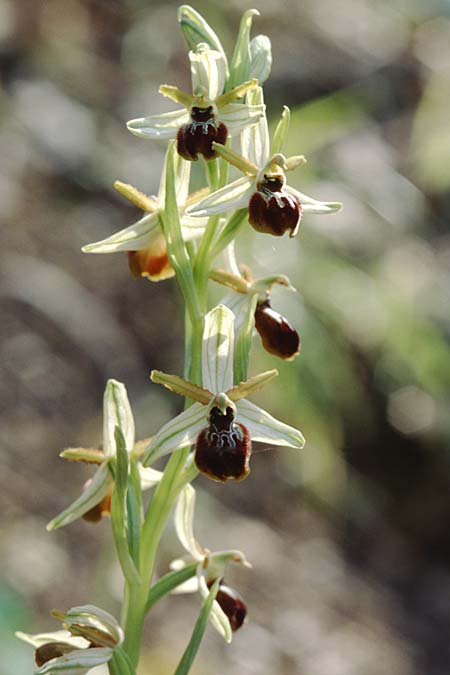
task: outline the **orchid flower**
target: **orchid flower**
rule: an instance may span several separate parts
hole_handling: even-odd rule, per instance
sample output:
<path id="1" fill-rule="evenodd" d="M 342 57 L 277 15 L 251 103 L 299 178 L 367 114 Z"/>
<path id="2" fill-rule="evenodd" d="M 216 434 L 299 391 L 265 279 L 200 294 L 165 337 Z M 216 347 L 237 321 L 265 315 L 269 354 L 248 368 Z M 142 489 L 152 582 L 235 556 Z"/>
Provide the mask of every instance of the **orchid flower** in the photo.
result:
<path id="1" fill-rule="evenodd" d="M 47 525 L 47 530 L 52 530 L 68 524 L 81 517 L 94 521 L 99 519 L 103 513 L 108 512 L 107 503 L 114 489 L 114 478 L 109 466 L 116 456 L 115 428 L 119 427 L 123 435 L 128 453 L 132 452 L 136 448 L 134 420 L 125 387 L 122 383 L 111 379 L 107 383 L 104 394 L 103 445 L 103 450 L 88 448 L 69 448 L 60 453 L 63 458 L 73 461 L 85 462 L 99 465 L 94 475 L 80 496 L 68 507 Z M 152 487 L 158 483 L 162 474 L 158 471 L 138 465 L 142 490 Z"/>
<path id="2" fill-rule="evenodd" d="M 249 80 L 224 93 L 227 71 L 226 59 L 223 52 L 210 48 L 206 43 L 200 43 L 195 50 L 189 52 L 192 80 L 192 94 L 183 92 L 176 87 L 168 85 L 162 85 L 159 90 L 161 94 L 184 106 L 182 109 L 132 120 L 127 123 L 128 129 L 136 136 L 149 139 L 166 139 L 177 138 L 177 151 L 185 160 L 196 161 L 200 153 L 207 161 L 217 156 L 211 145 L 216 140 L 223 144 L 227 141 L 228 133 L 239 131 L 248 126 L 256 123 L 264 113 L 265 107 L 262 103 L 255 105 L 235 102 L 258 84 L 256 79 Z"/>
<path id="3" fill-rule="evenodd" d="M 83 246 L 83 252 L 92 253 L 108 253 L 124 251 L 128 252 L 130 268 L 134 276 L 145 276 L 154 281 L 158 281 L 174 276 L 174 271 L 168 257 L 167 248 L 162 229 L 161 214 L 164 209 L 167 165 L 167 152 L 157 197 L 147 197 L 131 186 L 118 182 L 114 183 L 117 190 L 131 201 L 147 212 L 145 216 L 131 225 L 100 241 Z M 188 196 L 191 164 L 176 156 L 175 163 L 175 183 L 176 197 L 179 210 L 183 239 L 188 241 L 202 236 L 207 222 L 207 218 L 200 219 L 189 216 L 184 212 L 187 207 L 194 204 L 200 198 L 205 195 L 205 190 Z"/>
<path id="4" fill-rule="evenodd" d="M 257 125 L 242 131 L 241 140 L 243 156 L 215 142 L 212 147 L 221 156 L 244 173 L 245 177 L 238 179 L 214 192 L 187 209 L 188 214 L 203 217 L 222 213 L 232 209 L 238 209 L 248 206 L 249 214 L 249 223 L 258 231 L 281 237 L 288 229 L 290 238 L 297 234 L 302 213 L 328 214 L 341 210 L 342 204 L 338 202 L 321 202 L 305 195 L 286 183 L 285 172 L 295 169 L 306 161 L 302 155 L 287 158 L 280 152 L 289 124 L 289 110 L 286 106 L 274 136 L 271 150 L 266 116 L 260 118 Z M 262 89 L 258 87 L 247 94 L 248 105 L 262 105 L 263 101 Z"/>
<path id="5" fill-rule="evenodd" d="M 53 615 L 62 621 L 64 629 L 52 632 L 32 635 L 21 632 L 15 632 L 18 638 L 32 645 L 35 649 L 35 660 L 38 667 L 34 675 L 57 675 L 62 672 L 71 675 L 84 675 L 97 666 L 106 663 L 112 658 L 115 649 L 119 649 L 124 639 L 124 632 L 114 617 L 106 611 L 92 605 L 72 607 L 67 613 L 53 611 Z"/>
<path id="6" fill-rule="evenodd" d="M 222 304 L 206 314 L 203 338 L 202 361 L 202 388 L 179 377 L 152 370 L 151 379 L 177 393 L 195 400 L 193 405 L 166 424 L 153 438 L 143 456 L 143 465 L 151 463 L 159 457 L 195 443 L 195 464 L 200 471 L 216 481 L 225 482 L 230 479 L 241 480 L 248 476 L 252 440 L 283 446 L 302 448 L 305 441 L 300 431 L 276 419 L 264 410 L 247 400 L 246 396 L 261 388 L 278 374 L 276 370 L 267 371 L 233 387 L 234 333 L 234 313 Z"/>
<path id="7" fill-rule="evenodd" d="M 193 563 L 197 565 L 195 576 L 176 587 L 173 593 L 186 593 L 199 592 L 204 600 L 208 595 L 210 586 L 217 578 L 221 579 L 218 592 L 211 611 L 210 618 L 213 625 L 227 642 L 231 641 L 232 633 L 243 625 L 246 615 L 246 606 L 237 592 L 222 583 L 226 565 L 230 562 L 237 562 L 246 567 L 251 567 L 242 552 L 234 550 L 211 553 L 208 549 L 202 548 L 196 539 L 193 532 L 193 526 L 195 506 L 195 489 L 188 483 L 183 489 L 178 499 L 175 511 L 175 527 L 178 538 L 188 555 L 173 561 L 170 566 L 173 570 L 179 570 Z"/>

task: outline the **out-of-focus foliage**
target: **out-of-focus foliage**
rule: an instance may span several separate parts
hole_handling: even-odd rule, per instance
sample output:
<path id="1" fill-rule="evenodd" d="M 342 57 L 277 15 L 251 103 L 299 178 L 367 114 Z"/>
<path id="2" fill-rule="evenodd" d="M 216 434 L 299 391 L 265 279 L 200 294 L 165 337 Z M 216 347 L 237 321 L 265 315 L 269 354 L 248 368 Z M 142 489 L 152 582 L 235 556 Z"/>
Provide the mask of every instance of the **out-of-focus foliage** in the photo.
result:
<path id="1" fill-rule="evenodd" d="M 345 209 L 333 218 L 305 217 L 297 240 L 277 239 L 247 231 L 237 241 L 237 256 L 258 275 L 286 272 L 299 294 L 275 289 L 271 304 L 300 330 L 303 351 L 293 364 L 277 363 L 255 342 L 251 371 L 279 366 L 280 379 L 254 400 L 301 429 L 308 440 L 304 451 L 256 452 L 251 475 L 242 485 L 215 486 L 201 480 L 199 535 L 209 548 L 242 548 L 256 567 L 229 580 L 246 597 L 251 621 L 226 651 L 210 632 L 192 673 L 228 672 L 287 675 L 442 675 L 449 673 L 448 628 L 450 617 L 449 475 L 450 401 L 449 293 L 450 15 L 448 2 L 392 1 L 261 0 L 254 30 L 272 37 L 274 65 L 264 93 L 274 123 L 284 103 L 292 109 L 288 151 L 306 154 L 309 162 L 292 176 L 292 184 L 311 196 L 345 201 Z M 167 102 L 157 94 L 160 78 L 186 89 L 189 79 L 185 46 L 176 26 L 176 3 L 109 0 L 0 0 L 0 234 L 1 332 L 0 386 L 1 566 L 0 607 L 1 675 L 30 673 L 32 656 L 12 636 L 12 630 L 54 629 L 48 610 L 92 601 L 113 610 L 119 594 L 107 527 L 79 523 L 49 536 L 44 524 L 76 496 L 90 472 L 83 467 L 64 464 L 56 455 L 64 446 L 100 443 L 102 390 L 108 377 L 126 382 L 141 437 L 152 434 L 173 412 L 174 399 L 147 381 L 151 367 L 178 373 L 182 370 L 181 306 L 174 282 L 154 285 L 130 277 L 125 256 L 83 256 L 80 245 L 109 235 L 139 215 L 111 189 L 115 178 L 129 182 L 150 193 L 156 193 L 164 147 L 134 138 L 125 129 L 125 119 L 166 109 Z M 188 640 L 198 607 L 192 597 L 162 601 L 149 625 L 142 675 L 172 672 Z M 217 1 L 196 3 L 230 49 L 244 5 L 234 0 L 225 8 Z M 162 573 L 179 550 L 170 535 L 158 567 Z"/>

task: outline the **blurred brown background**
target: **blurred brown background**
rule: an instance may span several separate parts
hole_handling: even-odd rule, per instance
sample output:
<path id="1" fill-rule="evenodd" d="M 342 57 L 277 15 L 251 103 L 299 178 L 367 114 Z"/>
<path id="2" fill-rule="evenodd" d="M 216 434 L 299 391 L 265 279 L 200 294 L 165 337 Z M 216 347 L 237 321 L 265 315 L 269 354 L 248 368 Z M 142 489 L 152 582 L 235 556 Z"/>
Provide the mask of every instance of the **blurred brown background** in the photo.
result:
<path id="1" fill-rule="evenodd" d="M 281 377 L 257 399 L 279 417 L 302 428 L 308 443 L 302 454 L 290 449 L 255 452 L 251 476 L 242 484 L 221 486 L 199 477 L 198 539 L 208 548 L 242 548 L 254 565 L 253 571 L 234 569 L 228 579 L 247 599 L 251 620 L 228 648 L 210 628 L 192 673 L 265 675 L 448 675 L 450 664 L 449 414 L 450 110 L 450 6 L 447 0 L 284 0 L 260 0 L 252 34 L 265 33 L 273 40 L 274 67 L 264 90 L 270 118 L 275 121 L 284 103 L 292 109 L 289 152 L 306 154 L 310 162 L 290 179 L 293 185 L 319 199 L 345 201 L 345 211 L 333 217 L 306 216 L 297 240 L 275 240 L 247 230 L 237 242 L 238 258 L 257 273 L 287 272 L 299 294 L 275 291 L 272 304 L 290 319 L 302 335 L 303 351 L 294 364 L 274 363 L 256 340 L 251 369 L 279 367 Z M 113 560 L 108 522 L 95 526 L 80 522 L 49 535 L 44 524 L 77 495 L 90 470 L 58 460 L 58 452 L 67 445 L 95 445 L 101 438 L 101 395 L 108 376 L 126 382 L 141 437 L 150 434 L 179 409 L 180 400 L 148 382 L 150 368 L 182 372 L 182 305 L 174 280 L 157 285 L 130 278 L 125 255 L 83 256 L 79 248 L 134 221 L 140 214 L 111 189 L 116 177 L 153 194 L 157 188 L 164 146 L 134 138 L 125 130 L 125 120 L 169 108 L 157 91 L 160 82 L 189 87 L 188 55 L 176 22 L 176 3 L 132 0 L 0 0 L 0 238 L 1 320 L 0 445 L 0 603 L 1 675 L 31 673 L 32 651 L 12 637 L 13 630 L 43 631 L 57 628 L 48 611 L 91 601 L 118 614 L 121 585 Z M 187 641 L 200 604 L 196 596 L 164 599 L 149 618 L 141 675 L 172 673 Z M 253 4 L 215 1 L 194 3 L 216 29 L 230 55 L 242 11 Z M 159 573 L 182 551 L 169 530 L 160 558 Z"/>

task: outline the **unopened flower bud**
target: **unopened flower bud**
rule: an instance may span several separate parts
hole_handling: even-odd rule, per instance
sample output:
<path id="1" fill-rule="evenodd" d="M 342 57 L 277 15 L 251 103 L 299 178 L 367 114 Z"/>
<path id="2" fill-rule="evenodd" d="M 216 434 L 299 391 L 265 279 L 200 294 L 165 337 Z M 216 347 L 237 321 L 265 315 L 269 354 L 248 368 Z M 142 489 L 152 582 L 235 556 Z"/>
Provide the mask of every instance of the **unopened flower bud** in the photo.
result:
<path id="1" fill-rule="evenodd" d="M 284 317 L 272 308 L 268 299 L 258 303 L 255 312 L 255 326 L 261 338 L 264 347 L 266 351 L 285 360 L 292 360 L 300 351 L 300 339 L 298 333 Z"/>
<path id="2" fill-rule="evenodd" d="M 257 183 L 257 190 L 250 199 L 249 206 L 249 222 L 256 231 L 271 234 L 275 236 L 281 236 L 288 230 L 291 238 L 297 233 L 301 218 L 302 208 L 297 198 L 283 189 L 284 183 L 284 175 L 268 175 L 264 174 L 263 179 Z"/>
<path id="3" fill-rule="evenodd" d="M 216 481 L 225 482 L 231 479 L 239 481 L 247 477 L 250 471 L 249 464 L 251 452 L 251 443 L 248 431 L 243 425 L 234 421 L 235 414 L 232 408 L 227 406 L 224 414 L 217 406 L 212 408 L 209 417 L 209 426 L 200 432 L 196 442 L 195 457 L 195 463 L 200 472 Z"/>
<path id="4" fill-rule="evenodd" d="M 246 618 L 247 612 L 247 607 L 242 598 L 235 590 L 222 583 L 221 582 L 215 599 L 228 619 L 233 632 L 237 631 L 243 624 Z M 210 588 L 214 582 L 214 579 L 207 582 L 208 588 Z"/>
<path id="5" fill-rule="evenodd" d="M 206 161 L 217 157 L 217 154 L 212 147 L 212 142 L 217 142 L 225 146 L 228 134 L 227 126 L 222 122 L 216 123 L 213 107 L 201 108 L 197 106 L 193 106 L 190 111 L 191 118 L 191 122 L 180 127 L 177 134 L 177 150 L 181 157 L 188 161 L 197 161 L 199 153 L 203 156 Z"/>

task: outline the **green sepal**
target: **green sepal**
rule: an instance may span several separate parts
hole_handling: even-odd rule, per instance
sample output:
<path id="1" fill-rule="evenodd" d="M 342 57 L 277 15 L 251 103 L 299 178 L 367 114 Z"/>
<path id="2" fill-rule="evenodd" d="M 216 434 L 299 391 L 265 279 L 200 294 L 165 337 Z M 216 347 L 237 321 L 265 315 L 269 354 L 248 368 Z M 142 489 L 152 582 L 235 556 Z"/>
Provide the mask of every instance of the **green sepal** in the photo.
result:
<path id="1" fill-rule="evenodd" d="M 223 55 L 226 62 L 226 56 L 220 40 L 212 28 L 200 14 L 189 5 L 183 5 L 179 7 L 177 16 L 180 26 L 189 49 L 196 51 L 198 44 L 205 43 L 212 49 L 218 51 Z M 228 75 L 228 64 L 227 66 L 227 77 Z"/>
<path id="2" fill-rule="evenodd" d="M 205 631 L 208 619 L 212 609 L 213 604 L 219 588 L 220 579 L 216 579 L 210 590 L 208 595 L 202 606 L 202 608 L 196 623 L 189 643 L 179 663 L 174 675 L 186 675 L 190 670 L 198 650 Z"/>
<path id="3" fill-rule="evenodd" d="M 250 32 L 252 24 L 253 16 L 259 15 L 259 11 L 255 9 L 249 9 L 243 15 L 240 24 L 238 37 L 231 61 L 230 66 L 230 76 L 226 85 L 226 90 L 230 90 L 249 79 L 251 57 L 250 46 Z"/>
<path id="4" fill-rule="evenodd" d="M 115 488 L 112 495 L 111 506 L 111 520 L 113 535 L 120 564 L 125 577 L 130 584 L 135 584 L 140 582 L 140 576 L 130 552 L 128 535 L 127 494 L 128 470 L 128 456 L 125 446 L 125 440 L 119 426 L 115 428 L 116 451 L 116 463 Z"/>
<path id="5" fill-rule="evenodd" d="M 246 380 L 247 376 L 249 359 L 251 347 L 254 324 L 254 316 L 258 298 L 257 294 L 253 294 L 249 299 L 246 309 L 244 318 L 239 328 L 235 337 L 234 373 L 234 382 L 238 383 Z"/>
<path id="6" fill-rule="evenodd" d="M 169 572 L 158 580 L 149 591 L 146 607 L 146 613 L 163 597 L 169 593 L 175 588 L 194 576 L 196 573 L 198 563 L 192 563 L 181 569 Z"/>

